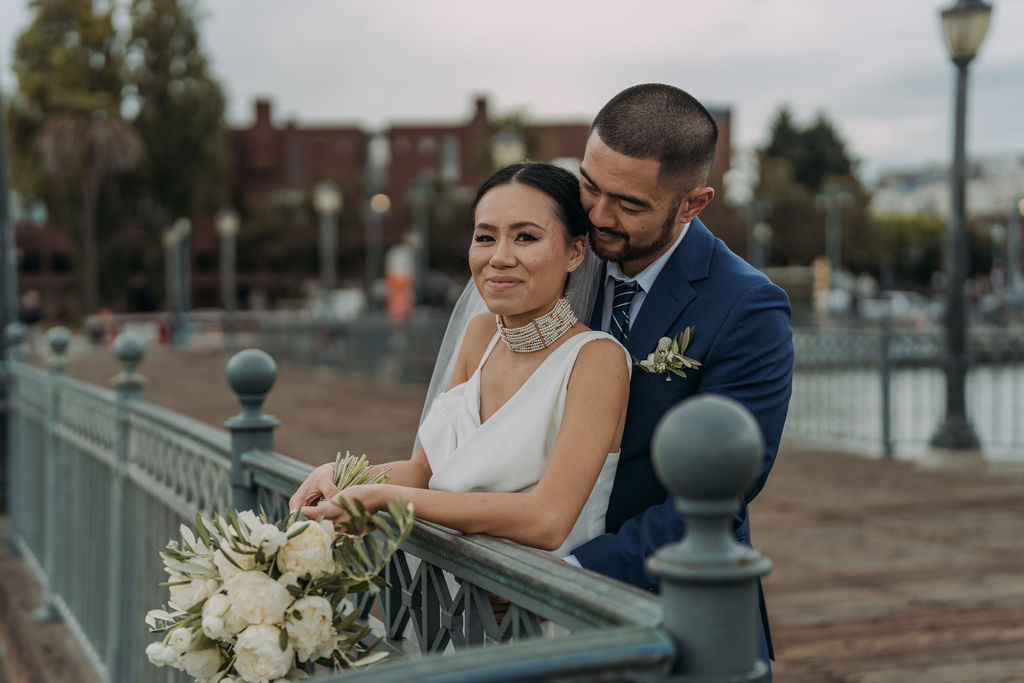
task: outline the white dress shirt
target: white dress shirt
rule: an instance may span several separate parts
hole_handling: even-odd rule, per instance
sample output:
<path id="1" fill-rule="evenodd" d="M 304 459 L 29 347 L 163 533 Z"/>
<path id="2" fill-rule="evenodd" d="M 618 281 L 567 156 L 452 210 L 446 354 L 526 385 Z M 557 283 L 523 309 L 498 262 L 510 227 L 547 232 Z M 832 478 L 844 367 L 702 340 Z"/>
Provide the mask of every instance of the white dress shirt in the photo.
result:
<path id="1" fill-rule="evenodd" d="M 600 330 L 605 331 L 609 330 L 614 289 L 616 281 L 636 283 L 639 287 L 631 302 L 628 319 L 631 325 L 637 318 L 647 294 L 653 286 L 665 264 L 671 258 L 688 231 L 690 224 L 688 221 L 683 227 L 680 234 L 668 250 L 635 276 L 631 277 L 624 274 L 618 263 L 607 261 L 606 273 L 603 292 L 603 301 L 601 322 Z"/>

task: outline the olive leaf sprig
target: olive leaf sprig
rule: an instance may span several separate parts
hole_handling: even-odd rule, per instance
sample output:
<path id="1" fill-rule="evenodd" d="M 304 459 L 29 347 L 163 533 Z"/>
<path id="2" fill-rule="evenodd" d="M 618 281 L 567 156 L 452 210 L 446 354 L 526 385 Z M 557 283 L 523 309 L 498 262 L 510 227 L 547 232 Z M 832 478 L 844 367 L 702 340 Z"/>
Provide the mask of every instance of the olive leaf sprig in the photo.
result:
<path id="1" fill-rule="evenodd" d="M 376 474 L 369 474 L 370 466 L 365 454 L 356 458 L 347 451 L 343 457 L 339 450 L 333 470 L 333 482 L 340 491 L 351 486 L 370 484 L 384 484 L 390 480 L 389 470 L 384 470 Z"/>

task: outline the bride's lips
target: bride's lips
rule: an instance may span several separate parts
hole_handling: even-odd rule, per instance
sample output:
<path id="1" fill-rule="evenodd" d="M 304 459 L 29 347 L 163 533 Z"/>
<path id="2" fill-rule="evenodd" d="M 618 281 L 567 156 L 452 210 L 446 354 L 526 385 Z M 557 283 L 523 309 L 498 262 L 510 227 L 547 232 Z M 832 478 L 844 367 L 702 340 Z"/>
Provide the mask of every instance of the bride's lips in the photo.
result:
<path id="1" fill-rule="evenodd" d="M 522 280 L 516 278 L 504 277 L 493 277 L 486 280 L 489 287 L 498 291 L 505 291 L 513 288 L 521 284 Z"/>

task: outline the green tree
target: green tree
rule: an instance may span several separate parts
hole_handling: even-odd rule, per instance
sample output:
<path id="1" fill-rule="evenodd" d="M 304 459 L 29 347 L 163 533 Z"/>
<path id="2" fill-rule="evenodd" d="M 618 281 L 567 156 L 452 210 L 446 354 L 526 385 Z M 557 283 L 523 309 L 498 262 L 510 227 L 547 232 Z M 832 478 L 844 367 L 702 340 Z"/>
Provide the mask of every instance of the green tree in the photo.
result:
<path id="1" fill-rule="evenodd" d="M 207 61 L 201 49 L 196 16 L 196 3 L 190 0 L 133 0 L 131 4 L 131 30 L 126 57 L 130 101 L 138 110 L 133 123 L 144 141 L 147 153 L 139 174 L 139 193 L 142 199 L 142 217 L 153 230 L 158 230 L 177 217 L 190 215 L 196 209 L 216 209 L 224 199 L 224 185 L 229 162 L 226 127 L 224 119 L 225 99 L 221 86 L 210 74 Z"/>
<path id="2" fill-rule="evenodd" d="M 754 191 L 756 197 L 766 203 L 763 217 L 772 227 L 771 257 L 774 264 L 810 264 L 815 257 L 825 253 L 825 208 L 818 198 L 826 188 L 842 188 L 847 198 L 841 214 L 841 262 L 845 269 L 860 271 L 878 262 L 870 243 L 870 221 L 867 211 L 870 195 L 856 175 L 856 163 L 833 124 L 821 113 L 808 127 L 795 123 L 789 109 L 782 107 L 774 119 L 767 144 L 758 150 L 758 178 Z"/>
<path id="3" fill-rule="evenodd" d="M 114 28 L 111 9 L 99 10 L 92 3 L 72 0 L 34 0 L 29 4 L 34 13 L 32 22 L 19 37 L 15 49 L 13 67 L 19 83 L 10 108 L 13 146 L 14 185 L 25 197 L 43 197 L 49 206 L 51 218 L 79 232 L 84 306 L 91 312 L 99 305 L 99 266 L 97 222 L 102 185 L 112 177 L 137 165 L 142 153 L 137 134 L 121 119 L 122 65 L 123 50 Z"/>

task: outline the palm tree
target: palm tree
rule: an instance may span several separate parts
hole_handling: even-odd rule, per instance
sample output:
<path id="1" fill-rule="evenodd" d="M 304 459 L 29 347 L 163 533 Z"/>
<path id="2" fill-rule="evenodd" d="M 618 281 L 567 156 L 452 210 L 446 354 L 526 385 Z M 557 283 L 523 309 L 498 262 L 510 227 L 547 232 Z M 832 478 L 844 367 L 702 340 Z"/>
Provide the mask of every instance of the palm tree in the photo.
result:
<path id="1" fill-rule="evenodd" d="M 45 123 L 40 135 L 40 148 L 44 173 L 52 179 L 80 178 L 80 221 L 82 248 L 82 276 L 85 311 L 91 313 L 97 311 L 99 305 L 98 252 L 96 230 L 97 206 L 101 182 L 108 176 L 134 169 L 142 160 L 144 148 L 140 136 L 131 126 L 119 117 L 97 110 L 88 118 L 68 115 L 56 117 Z"/>

